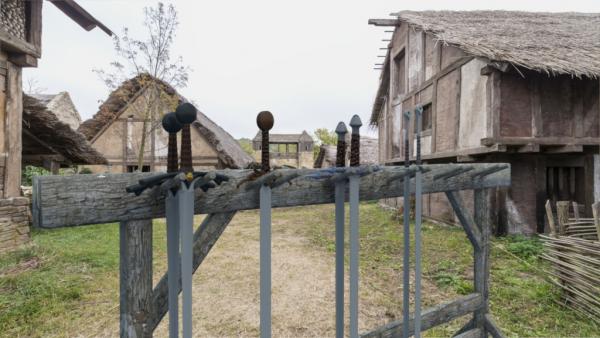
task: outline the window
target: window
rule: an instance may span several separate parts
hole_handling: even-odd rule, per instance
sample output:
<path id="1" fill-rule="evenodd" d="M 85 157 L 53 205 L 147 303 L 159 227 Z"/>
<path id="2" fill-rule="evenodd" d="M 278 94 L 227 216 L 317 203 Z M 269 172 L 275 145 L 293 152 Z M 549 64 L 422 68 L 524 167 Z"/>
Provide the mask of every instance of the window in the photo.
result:
<path id="1" fill-rule="evenodd" d="M 291 153 L 297 153 L 298 151 L 298 145 L 296 144 L 288 144 L 288 152 Z"/>
<path id="2" fill-rule="evenodd" d="M 394 91 L 395 89 L 394 95 L 397 96 L 405 93 L 405 52 L 403 48 L 395 57 L 394 60 L 395 71 L 394 82 Z"/>
<path id="3" fill-rule="evenodd" d="M 287 145 L 285 144 L 279 144 L 278 147 L 278 152 L 281 153 L 286 153 L 287 151 Z"/>
<path id="4" fill-rule="evenodd" d="M 269 152 L 274 153 L 278 152 L 279 148 L 279 144 L 274 143 L 270 143 L 272 144 L 269 144 Z"/>
<path id="5" fill-rule="evenodd" d="M 432 105 L 433 104 L 429 103 L 423 106 L 422 119 L 422 132 L 426 131 L 431 130 L 432 126 Z M 418 129 L 417 122 L 415 118 L 414 120 L 414 132 L 416 133 Z"/>
<path id="6" fill-rule="evenodd" d="M 137 172 L 138 170 L 138 166 L 136 165 L 128 165 L 127 167 L 127 171 L 128 173 Z M 142 168 L 142 172 L 150 172 L 150 166 L 148 165 L 143 165 Z"/>

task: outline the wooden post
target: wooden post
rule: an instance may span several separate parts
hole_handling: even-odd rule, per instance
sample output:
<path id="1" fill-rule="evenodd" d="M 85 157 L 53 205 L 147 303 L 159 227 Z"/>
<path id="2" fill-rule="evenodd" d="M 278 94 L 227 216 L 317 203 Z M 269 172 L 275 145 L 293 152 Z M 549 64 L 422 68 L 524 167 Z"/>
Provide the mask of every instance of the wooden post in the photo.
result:
<path id="1" fill-rule="evenodd" d="M 579 222 L 580 218 L 579 207 L 578 203 L 575 201 L 573 201 L 572 204 L 574 217 L 576 222 Z"/>
<path id="2" fill-rule="evenodd" d="M 151 319 L 152 311 L 152 220 L 144 220 L 120 222 L 120 337 L 124 338 L 135 337 L 152 337 L 152 328 L 148 323 Z"/>
<path id="3" fill-rule="evenodd" d="M 551 204 L 550 200 L 547 200 L 545 204 L 546 216 L 547 216 L 548 226 L 549 226 L 551 235 L 555 237 L 558 236 L 556 225 L 554 220 L 554 216 L 552 211 Z"/>
<path id="4" fill-rule="evenodd" d="M 600 241 L 600 202 L 596 202 L 592 204 L 592 211 L 593 215 L 594 223 L 596 227 L 597 235 L 597 236 Z"/>
<path id="5" fill-rule="evenodd" d="M 491 226 L 489 222 L 489 218 L 488 197 L 487 190 L 482 189 L 474 190 L 474 220 L 480 233 L 480 248 L 474 247 L 474 292 L 482 295 L 483 303 L 481 307 L 474 312 L 474 327 L 480 330 L 483 337 L 487 337 L 485 326 L 485 317 L 489 310 L 489 254 Z"/>
<path id="6" fill-rule="evenodd" d="M 569 202 L 567 201 L 559 201 L 555 204 L 557 204 L 557 216 L 559 228 L 559 234 L 564 236 L 566 231 L 567 225 L 566 225 L 569 221 Z"/>

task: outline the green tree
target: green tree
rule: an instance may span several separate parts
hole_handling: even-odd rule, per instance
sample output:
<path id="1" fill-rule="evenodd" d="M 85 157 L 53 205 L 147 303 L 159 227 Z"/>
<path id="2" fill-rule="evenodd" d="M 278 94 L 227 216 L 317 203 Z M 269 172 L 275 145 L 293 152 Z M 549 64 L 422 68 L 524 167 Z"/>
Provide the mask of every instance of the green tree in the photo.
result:
<path id="1" fill-rule="evenodd" d="M 326 128 L 319 128 L 314 131 L 313 135 L 313 139 L 315 139 L 315 146 L 313 149 L 314 158 L 317 158 L 321 145 L 337 145 L 337 135 L 334 130 L 329 130 Z"/>
<path id="2" fill-rule="evenodd" d="M 252 142 L 250 139 L 246 138 L 242 138 L 238 140 L 238 142 L 243 150 L 251 156 L 255 155 L 254 154 L 254 150 L 252 146 Z"/>

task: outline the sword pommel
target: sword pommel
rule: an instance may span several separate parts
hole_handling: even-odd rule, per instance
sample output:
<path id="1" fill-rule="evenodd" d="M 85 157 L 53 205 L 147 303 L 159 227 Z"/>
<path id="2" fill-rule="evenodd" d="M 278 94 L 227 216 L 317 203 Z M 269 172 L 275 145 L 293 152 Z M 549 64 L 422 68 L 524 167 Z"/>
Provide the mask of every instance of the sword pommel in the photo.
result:
<path id="1" fill-rule="evenodd" d="M 268 111 L 261 111 L 258 115 L 256 121 L 257 121 L 257 125 L 261 131 L 262 136 L 261 149 L 261 168 L 264 173 L 270 171 L 269 146 L 269 130 L 273 128 L 274 122 L 274 118 L 272 114 Z"/>

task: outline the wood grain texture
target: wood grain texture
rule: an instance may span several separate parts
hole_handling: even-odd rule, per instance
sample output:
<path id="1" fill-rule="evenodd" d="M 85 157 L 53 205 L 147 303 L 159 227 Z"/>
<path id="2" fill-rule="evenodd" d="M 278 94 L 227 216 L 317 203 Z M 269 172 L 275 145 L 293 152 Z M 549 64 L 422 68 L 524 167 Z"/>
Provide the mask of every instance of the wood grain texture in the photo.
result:
<path id="1" fill-rule="evenodd" d="M 195 272 L 208 254 L 235 214 L 237 212 L 226 212 L 228 213 L 211 214 L 206 217 L 202 223 L 194 233 L 193 256 L 193 272 Z M 152 293 L 152 314 L 148 322 L 149 328 L 153 331 L 158 325 L 168 310 L 168 276 L 166 272 L 157 284 Z M 179 288 L 179 292 L 181 292 L 181 278 L 178 282 Z"/>
<path id="2" fill-rule="evenodd" d="M 480 308 L 483 304 L 483 297 L 479 294 L 473 293 L 450 302 L 436 306 L 426 310 L 422 314 L 422 320 L 421 327 L 423 331 L 450 321 L 454 319 L 470 313 Z M 360 335 L 363 338 L 374 338 L 401 337 L 402 333 L 402 321 L 396 321 Z M 409 322 L 409 334 L 414 335 L 414 319 L 411 315 Z"/>
<path id="3" fill-rule="evenodd" d="M 35 176 L 34 181 L 33 209 L 35 227 L 52 228 L 130 220 L 164 217 L 164 194 L 157 190 L 146 191 L 139 196 L 126 193 L 125 187 L 135 183 L 141 178 L 153 175 L 148 173 L 130 173 L 124 174 L 77 175 L 67 177 L 55 176 Z M 473 170 L 445 179 L 434 179 L 435 176 L 463 165 L 460 164 L 422 165 L 426 171 L 423 176 L 423 193 L 427 193 L 504 186 L 510 185 L 510 164 L 470 164 Z M 206 193 L 196 191 L 195 214 L 217 213 L 258 208 L 258 187 L 247 189 L 251 182 L 243 183 L 253 171 L 250 170 L 220 170 L 216 172 L 227 176 L 231 179 Z M 324 180 L 301 176 L 284 185 L 273 189 L 273 207 L 282 207 L 334 203 L 334 183 L 330 180 Z M 360 178 L 360 200 L 374 200 L 401 196 L 404 168 L 390 166 Z M 274 175 L 285 176 L 295 172 L 304 175 L 319 171 L 314 169 L 280 169 L 273 171 Z M 478 172 L 485 170 L 493 166 L 501 166 L 505 168 L 485 176 L 477 176 Z M 411 183 L 411 191 L 414 192 L 414 179 Z"/>
<path id="4" fill-rule="evenodd" d="M 6 105 L 6 112 L 5 124 L 6 122 L 5 144 L 7 156 L 4 179 L 4 198 L 20 196 L 22 144 L 22 117 L 23 109 L 22 86 L 22 73 L 21 68 L 8 61 L 7 66 L 8 70 L 7 77 L 8 85 Z"/>
<path id="5" fill-rule="evenodd" d="M 137 220 L 137 221 L 120 222 L 120 337 L 127 338 L 152 337 L 152 329 L 147 325 L 152 313 L 152 220 Z"/>
<path id="6" fill-rule="evenodd" d="M 466 233 L 468 238 L 473 246 L 476 250 L 480 250 L 482 246 L 481 237 L 481 233 L 476 223 L 476 222 L 470 214 L 468 209 L 465 205 L 464 202 L 460 196 L 457 191 L 447 191 L 446 195 L 454 211 L 458 218 Z"/>
<path id="7" fill-rule="evenodd" d="M 474 326 L 481 331 L 483 338 L 485 331 L 485 316 L 489 311 L 489 280 L 490 266 L 489 261 L 491 228 L 489 210 L 488 191 L 481 189 L 474 190 L 474 219 L 476 226 L 480 232 L 479 236 L 481 248 L 474 248 L 474 290 L 483 297 L 482 305 L 474 314 Z"/>

